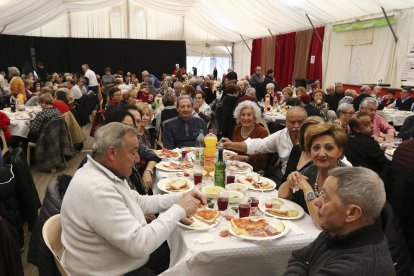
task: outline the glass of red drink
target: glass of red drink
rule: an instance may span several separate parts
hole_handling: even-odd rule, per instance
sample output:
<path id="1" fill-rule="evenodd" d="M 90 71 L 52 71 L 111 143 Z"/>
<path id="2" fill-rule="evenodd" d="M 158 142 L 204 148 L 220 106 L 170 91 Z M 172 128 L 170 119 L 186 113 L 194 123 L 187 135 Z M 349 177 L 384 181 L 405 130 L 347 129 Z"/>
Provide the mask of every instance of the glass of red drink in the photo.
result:
<path id="1" fill-rule="evenodd" d="M 181 153 L 183 161 L 184 160 L 188 152 L 187 150 L 182 150 Z"/>
<path id="2" fill-rule="evenodd" d="M 249 217 L 250 214 L 251 204 L 249 201 L 244 201 L 246 200 L 239 202 L 239 216 L 240 218 L 245 217 Z"/>
<path id="3" fill-rule="evenodd" d="M 250 200 L 251 206 L 250 213 L 251 215 L 255 215 L 257 213 L 257 209 L 259 204 L 259 199 L 255 197 L 250 197 L 249 202 Z"/>
<path id="4" fill-rule="evenodd" d="M 194 174 L 194 184 L 197 185 L 201 183 L 202 183 L 203 173 L 201 172 L 195 171 Z"/>
<path id="5" fill-rule="evenodd" d="M 218 198 L 217 201 L 218 210 L 220 211 L 224 211 L 228 208 L 229 198 L 228 194 L 224 193 L 220 193 Z"/>

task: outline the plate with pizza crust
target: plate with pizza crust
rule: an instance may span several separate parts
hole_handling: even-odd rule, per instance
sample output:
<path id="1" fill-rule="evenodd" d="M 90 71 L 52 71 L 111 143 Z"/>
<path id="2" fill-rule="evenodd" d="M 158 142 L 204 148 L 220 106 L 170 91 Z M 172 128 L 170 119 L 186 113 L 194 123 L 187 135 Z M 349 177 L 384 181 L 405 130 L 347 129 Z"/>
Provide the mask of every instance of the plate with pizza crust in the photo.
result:
<path id="1" fill-rule="evenodd" d="M 280 219 L 287 220 L 294 220 L 303 217 L 305 213 L 303 208 L 299 205 L 289 200 L 275 197 L 271 199 L 272 203 L 272 207 L 266 207 L 266 203 L 270 200 L 265 200 L 261 199 L 258 206 L 260 211 L 269 216 Z"/>
<path id="2" fill-rule="evenodd" d="M 230 170 L 234 171 L 234 173 L 240 174 L 249 173 L 253 171 L 253 167 L 249 164 L 244 162 L 242 162 L 235 160 L 228 160 L 230 161 L 226 161 L 226 170 Z"/>
<path id="3" fill-rule="evenodd" d="M 159 189 L 160 190 L 166 193 L 182 193 L 191 191 L 194 189 L 194 185 L 193 181 L 183 177 L 176 177 L 174 178 L 164 178 L 159 181 L 157 185 Z"/>
<path id="4" fill-rule="evenodd" d="M 207 230 L 216 227 L 220 222 L 220 216 L 221 212 L 216 210 L 205 209 L 197 211 L 193 216 L 191 216 L 186 218 L 178 222 L 178 225 L 184 228 L 192 230 L 201 231 Z"/>
<path id="5" fill-rule="evenodd" d="M 230 233 L 235 236 L 246 240 L 261 241 L 272 240 L 280 238 L 284 236 L 288 233 L 289 229 L 283 222 L 275 218 L 271 218 L 262 216 L 253 216 L 255 217 L 234 218 L 230 221 L 229 230 Z"/>
<path id="6" fill-rule="evenodd" d="M 159 150 L 154 150 L 155 153 L 159 158 L 164 159 L 166 158 L 175 160 L 179 160 L 181 157 L 181 150 L 177 148 L 178 149 L 169 150 L 165 148 L 163 148 Z"/>
<path id="7" fill-rule="evenodd" d="M 250 176 L 251 177 L 245 176 L 240 176 L 236 179 L 235 183 L 240 183 L 246 185 L 250 190 L 261 191 L 271 191 L 275 189 L 276 187 L 276 183 L 272 180 L 268 178 L 260 176 L 260 175 L 255 173 Z"/>
<path id="8" fill-rule="evenodd" d="M 162 161 L 158 163 L 155 166 L 157 169 L 170 172 L 181 172 L 186 169 L 190 169 L 194 166 L 187 161 Z"/>

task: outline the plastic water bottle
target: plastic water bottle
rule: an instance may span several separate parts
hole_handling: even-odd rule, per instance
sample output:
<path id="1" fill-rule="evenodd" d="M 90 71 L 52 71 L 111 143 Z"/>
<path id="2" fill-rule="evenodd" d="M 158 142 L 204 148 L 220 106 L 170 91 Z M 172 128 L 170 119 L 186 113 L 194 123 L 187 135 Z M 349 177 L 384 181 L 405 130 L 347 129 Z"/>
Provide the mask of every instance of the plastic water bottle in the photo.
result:
<path id="1" fill-rule="evenodd" d="M 202 129 L 200 129 L 199 134 L 196 140 L 196 157 L 198 153 L 199 159 L 199 164 L 202 168 L 204 165 L 204 153 L 205 143 L 204 141 L 205 137 Z"/>
<path id="2" fill-rule="evenodd" d="M 216 147 L 217 143 L 217 136 L 215 135 L 214 134 L 212 129 L 210 129 L 208 134 L 204 139 L 205 144 L 204 155 L 204 170 L 209 174 L 214 171 L 215 166 L 214 161 L 215 156 L 217 149 Z"/>

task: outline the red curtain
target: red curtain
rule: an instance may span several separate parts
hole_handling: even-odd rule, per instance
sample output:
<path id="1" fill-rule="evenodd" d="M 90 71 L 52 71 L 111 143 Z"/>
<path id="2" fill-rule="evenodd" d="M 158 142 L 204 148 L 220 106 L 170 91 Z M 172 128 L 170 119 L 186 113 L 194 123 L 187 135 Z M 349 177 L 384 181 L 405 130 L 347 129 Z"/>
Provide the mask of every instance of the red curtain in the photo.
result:
<path id="1" fill-rule="evenodd" d="M 255 72 L 255 68 L 258 66 L 260 66 L 261 56 L 262 43 L 262 39 L 261 38 L 259 39 L 254 39 L 252 43 L 251 63 L 251 74 L 254 74 Z"/>
<path id="2" fill-rule="evenodd" d="M 281 89 L 292 83 L 292 75 L 294 66 L 296 46 L 295 38 L 297 33 L 293 32 L 276 36 L 276 44 L 277 42 L 275 53 L 275 78 Z"/>
<path id="3" fill-rule="evenodd" d="M 314 31 L 311 47 L 309 64 L 308 65 L 308 71 L 307 78 L 310 79 L 318 79 L 322 81 L 322 50 L 323 46 L 315 32 Z M 323 42 L 324 36 L 324 27 L 319 27 L 314 30 L 319 34 L 319 35 Z M 313 61 L 314 59 L 314 63 L 310 63 Z"/>

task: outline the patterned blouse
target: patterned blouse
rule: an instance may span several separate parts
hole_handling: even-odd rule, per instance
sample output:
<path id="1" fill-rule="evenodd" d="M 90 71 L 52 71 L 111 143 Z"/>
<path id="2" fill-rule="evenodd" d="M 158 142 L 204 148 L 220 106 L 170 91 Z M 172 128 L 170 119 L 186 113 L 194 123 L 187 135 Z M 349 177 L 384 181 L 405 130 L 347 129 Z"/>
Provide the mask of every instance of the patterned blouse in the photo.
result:
<path id="1" fill-rule="evenodd" d="M 38 137 L 39 137 L 44 125 L 46 125 L 49 121 L 62 118 L 61 114 L 59 110 L 53 107 L 51 108 L 47 108 L 38 113 L 34 119 L 30 124 L 29 127 L 31 140 L 36 140 L 37 142 Z"/>
<path id="2" fill-rule="evenodd" d="M 318 105 L 315 101 L 311 102 L 312 107 L 313 106 L 320 111 L 320 116 L 325 120 L 327 120 L 327 114 L 329 109 L 328 108 L 328 104 L 326 102 L 322 102 L 322 103 Z"/>

